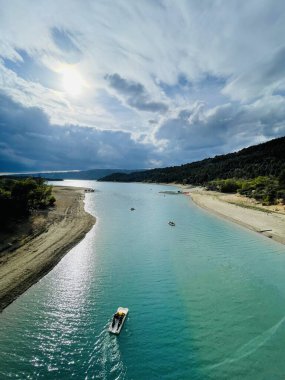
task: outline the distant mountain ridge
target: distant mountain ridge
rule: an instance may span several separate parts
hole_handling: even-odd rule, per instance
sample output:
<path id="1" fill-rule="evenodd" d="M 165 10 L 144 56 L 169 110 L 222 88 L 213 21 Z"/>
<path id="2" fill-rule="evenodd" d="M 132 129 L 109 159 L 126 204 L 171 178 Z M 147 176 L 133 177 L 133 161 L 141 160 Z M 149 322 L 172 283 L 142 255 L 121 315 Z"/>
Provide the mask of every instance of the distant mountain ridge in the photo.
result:
<path id="1" fill-rule="evenodd" d="M 281 137 L 261 144 L 245 148 L 237 152 L 206 159 L 178 166 L 154 169 L 126 174 L 122 173 L 114 173 L 100 179 L 100 181 L 129 182 L 158 182 L 169 183 L 173 182 L 186 184 L 201 185 L 216 179 L 239 178 L 254 178 L 260 176 L 271 176 L 278 177 L 281 171 L 285 169 L 285 137 Z"/>
<path id="2" fill-rule="evenodd" d="M 75 171 L 53 172 L 41 172 L 26 174 L 22 174 L 12 175 L 10 176 L 23 177 L 41 177 L 50 180 L 73 179 L 78 180 L 96 180 L 105 176 L 109 175 L 113 173 L 131 173 L 133 170 L 121 169 L 90 169 L 92 170 L 79 171 Z"/>

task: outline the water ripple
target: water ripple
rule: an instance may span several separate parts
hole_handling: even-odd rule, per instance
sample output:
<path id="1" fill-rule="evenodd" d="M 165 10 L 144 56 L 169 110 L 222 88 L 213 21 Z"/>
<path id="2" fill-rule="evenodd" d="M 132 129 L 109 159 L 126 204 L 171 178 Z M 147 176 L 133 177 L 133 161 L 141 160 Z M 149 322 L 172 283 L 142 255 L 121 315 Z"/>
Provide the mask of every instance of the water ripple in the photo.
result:
<path id="1" fill-rule="evenodd" d="M 111 184 L 69 181 L 71 185 L 100 188 L 100 192 L 87 194 L 85 207 L 99 219 L 96 226 L 79 245 L 66 255 L 56 268 L 3 312 L 1 316 L 0 339 L 1 358 L 0 377 L 10 379 L 195 379 L 211 380 L 236 379 L 256 380 L 262 373 L 264 379 L 281 379 L 285 372 L 283 353 L 285 349 L 284 315 L 285 311 L 285 262 L 284 247 L 244 229 L 210 215 L 199 209 L 183 196 L 161 196 L 162 186 L 134 184 Z M 107 330 L 112 315 L 118 306 L 129 306 L 130 313 L 120 336 L 111 336 Z M 176 228 L 170 228 L 167 220 L 176 220 Z M 130 207 L 137 208 L 133 213 L 129 211 Z"/>

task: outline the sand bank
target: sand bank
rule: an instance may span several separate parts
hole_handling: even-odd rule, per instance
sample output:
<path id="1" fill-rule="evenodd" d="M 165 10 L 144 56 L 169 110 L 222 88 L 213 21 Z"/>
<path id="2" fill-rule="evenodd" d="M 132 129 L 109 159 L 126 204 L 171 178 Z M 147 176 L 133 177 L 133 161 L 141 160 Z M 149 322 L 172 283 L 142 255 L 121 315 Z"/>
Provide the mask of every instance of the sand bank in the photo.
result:
<path id="1" fill-rule="evenodd" d="M 182 189 L 189 194 L 194 202 L 199 206 L 213 213 L 226 219 L 241 225 L 279 242 L 285 245 L 285 211 L 284 206 L 271 206 L 267 207 L 256 203 L 255 201 L 237 194 L 224 194 L 216 192 L 203 190 L 202 188 L 197 188 L 185 189 L 185 187 Z"/>
<path id="2" fill-rule="evenodd" d="M 91 229 L 95 222 L 95 218 L 89 214 L 84 209 L 84 189 L 65 187 L 54 187 L 53 192 L 57 200 L 56 205 L 52 210 L 40 213 L 33 217 L 30 226 L 29 232 L 15 239 L 15 248 L 11 242 L 6 249 L 1 250 L 0 263 L 0 312 L 10 303 L 51 270 L 70 249 L 83 239 L 87 232 Z"/>

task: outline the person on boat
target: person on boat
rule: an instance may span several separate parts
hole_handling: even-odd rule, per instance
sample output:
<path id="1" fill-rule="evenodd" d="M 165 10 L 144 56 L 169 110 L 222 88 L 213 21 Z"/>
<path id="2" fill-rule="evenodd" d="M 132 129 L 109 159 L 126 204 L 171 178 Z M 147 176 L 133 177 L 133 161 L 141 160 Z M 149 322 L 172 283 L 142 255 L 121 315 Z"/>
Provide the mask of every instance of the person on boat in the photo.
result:
<path id="1" fill-rule="evenodd" d="M 120 313 L 116 312 L 113 317 L 112 326 L 113 328 L 115 326 L 116 320 L 119 320 L 119 314 Z"/>
<path id="2" fill-rule="evenodd" d="M 119 315 L 118 322 L 118 329 L 122 323 L 124 315 L 122 314 L 123 315 Z"/>

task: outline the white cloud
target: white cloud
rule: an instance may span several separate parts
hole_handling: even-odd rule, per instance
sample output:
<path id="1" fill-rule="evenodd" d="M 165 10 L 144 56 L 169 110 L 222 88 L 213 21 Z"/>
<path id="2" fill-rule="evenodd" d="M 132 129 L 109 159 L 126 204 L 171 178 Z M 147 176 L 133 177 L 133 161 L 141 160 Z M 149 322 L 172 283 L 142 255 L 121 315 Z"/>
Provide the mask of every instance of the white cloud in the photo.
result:
<path id="1" fill-rule="evenodd" d="M 165 156 L 171 156 L 173 161 L 180 164 L 202 158 L 235 151 L 243 147 L 252 145 L 285 135 L 285 98 L 278 96 L 271 96 L 257 101 L 249 105 L 233 105 L 229 103 L 224 105 L 218 106 L 210 110 L 206 111 L 203 105 L 199 103 L 195 104 L 189 109 L 180 110 L 176 115 L 164 120 L 157 128 L 155 134 L 155 139 L 164 141 L 164 152 Z"/>
<path id="2" fill-rule="evenodd" d="M 158 1 L 106 0 L 91 1 L 67 0 L 56 1 L 0 0 L 0 85 L 5 93 L 24 106 L 36 106 L 44 110 L 54 125 L 75 124 L 92 127 L 101 130 L 128 131 L 136 141 L 149 141 L 157 146 L 161 155 L 158 162 L 172 163 L 163 158 L 163 149 L 170 148 L 181 155 L 186 154 L 185 160 L 200 158 L 202 154 L 210 155 L 283 134 L 283 104 L 285 92 L 284 70 L 285 46 L 285 2 L 278 0 L 273 2 L 269 0 L 231 1 L 162 0 Z M 76 65 L 76 69 L 88 84 L 88 88 L 81 96 L 72 98 L 56 83 L 57 88 L 49 88 L 40 77 L 37 82 L 21 77 L 18 68 L 25 64 L 20 50 L 26 51 L 30 59 L 46 70 L 55 71 L 58 64 L 67 63 Z M 141 89 L 140 93 L 133 94 L 117 90 L 107 78 L 113 78 L 116 74 L 128 84 L 135 84 Z M 187 121 L 183 119 L 182 109 L 191 113 Z M 187 89 L 178 81 L 182 76 L 189 85 Z M 7 60 L 17 63 L 12 67 Z"/>
<path id="3" fill-rule="evenodd" d="M 232 99 L 244 102 L 252 101 L 254 99 L 270 95 L 276 91 L 284 91 L 285 87 L 285 68 L 284 64 L 285 58 L 285 45 L 273 54 L 265 57 L 262 61 L 259 62 L 258 66 L 251 67 L 244 72 L 235 79 L 228 83 L 223 90 L 223 93 L 229 95 Z"/>

